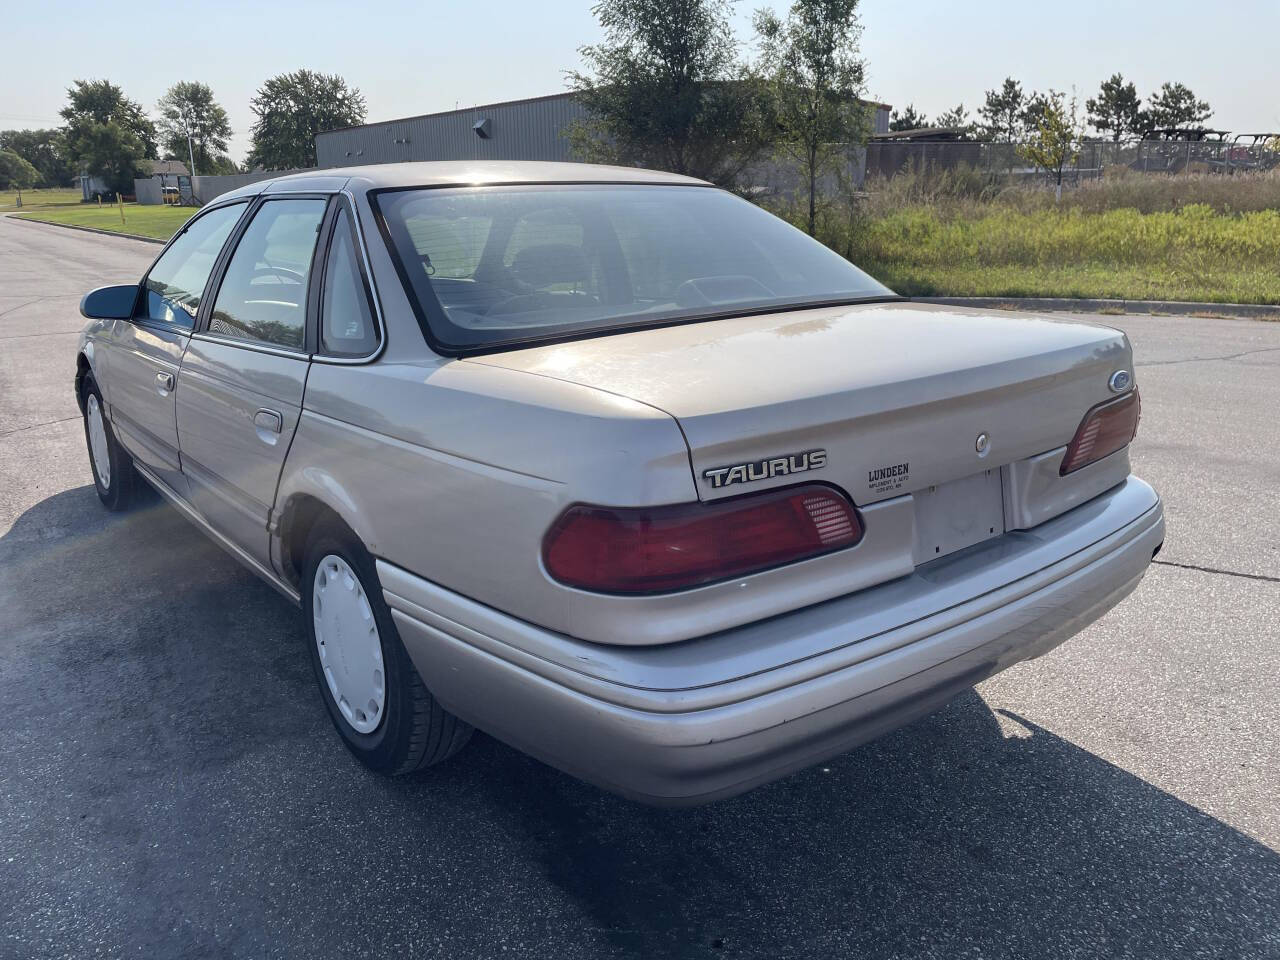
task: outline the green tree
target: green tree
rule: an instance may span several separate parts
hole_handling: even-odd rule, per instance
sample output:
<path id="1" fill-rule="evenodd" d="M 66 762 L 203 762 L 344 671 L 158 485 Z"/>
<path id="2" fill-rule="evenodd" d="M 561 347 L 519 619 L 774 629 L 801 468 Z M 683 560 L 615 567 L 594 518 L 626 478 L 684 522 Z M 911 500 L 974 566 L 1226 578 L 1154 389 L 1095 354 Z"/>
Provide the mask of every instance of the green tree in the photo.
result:
<path id="1" fill-rule="evenodd" d="M 733 189 L 741 188 L 741 177 L 767 146 L 771 132 L 762 85 L 738 60 L 736 42 L 729 24 L 730 0 L 603 0 L 592 9 L 605 31 L 605 42 L 579 50 L 591 73 L 570 72 L 568 81 L 588 115 L 568 131 L 575 152 L 584 159 L 662 169 L 696 177 Z"/>
<path id="2" fill-rule="evenodd" d="M 39 173 L 38 185 L 53 187 L 69 185 L 74 176 L 74 171 L 67 161 L 61 131 L 52 129 L 0 131 L 0 149 L 11 150 L 30 163 Z"/>
<path id="3" fill-rule="evenodd" d="M 321 132 L 362 124 L 366 115 L 366 100 L 357 88 L 349 87 L 342 77 L 301 69 L 270 78 L 260 87 L 250 105 L 256 119 L 251 129 L 252 143 L 247 163 L 250 168 L 257 166 L 270 170 L 316 166 L 315 138 Z"/>
<path id="4" fill-rule="evenodd" d="M 979 115 L 984 119 L 983 132 L 990 139 L 997 142 L 1012 143 L 1017 142 L 1022 136 L 1025 130 L 1023 115 L 1026 105 L 1026 98 L 1019 82 L 1010 77 L 1005 79 L 1000 90 L 986 90 L 984 103 L 978 110 Z"/>
<path id="5" fill-rule="evenodd" d="M 16 189 L 19 193 L 24 189 L 28 189 L 35 185 L 40 179 L 40 175 L 36 168 L 24 158 L 11 150 L 5 149 L 0 149 L 0 189 Z"/>
<path id="6" fill-rule="evenodd" d="M 1088 99 L 1085 104 L 1090 124 L 1101 133 L 1110 134 L 1114 142 L 1141 131 L 1142 119 L 1141 102 L 1134 84 L 1125 82 L 1121 74 L 1116 73 L 1102 83 L 1098 97 Z"/>
<path id="7" fill-rule="evenodd" d="M 1035 91 L 1026 97 L 1020 116 L 1023 141 L 1031 140 L 1037 137 L 1049 114 L 1056 106 L 1061 107 L 1065 101 L 1064 94 L 1051 88 L 1045 93 Z"/>
<path id="8" fill-rule="evenodd" d="M 901 112 L 894 110 L 891 115 L 888 129 L 892 132 L 901 132 L 927 128 L 930 124 L 924 112 L 917 112 L 913 104 L 909 103 Z"/>
<path id="9" fill-rule="evenodd" d="M 133 131 L 113 121 L 104 124 L 92 123 L 76 127 L 68 136 L 69 150 L 85 171 L 102 179 L 108 190 L 119 193 L 132 193 L 134 179 L 145 175 L 144 164 L 148 158 L 146 147 Z"/>
<path id="10" fill-rule="evenodd" d="M 816 203 L 819 175 L 836 164 L 841 150 L 865 141 L 869 126 L 868 110 L 858 98 L 863 88 L 865 71 L 856 46 L 861 31 L 856 15 L 858 0 L 794 0 L 784 20 L 768 9 L 757 10 L 754 21 L 762 52 L 762 65 L 771 82 L 782 146 L 799 164 L 807 183 L 808 203 L 807 231 L 813 236 L 816 226 Z"/>
<path id="11" fill-rule="evenodd" d="M 93 123 L 104 125 L 113 122 L 130 133 L 143 145 L 145 158 L 150 159 L 158 158 L 155 125 L 148 117 L 140 104 L 126 97 L 121 88 L 107 80 L 76 80 L 68 91 L 68 104 L 60 112 L 69 129 Z"/>
<path id="12" fill-rule="evenodd" d="M 215 154 L 211 157 L 209 166 L 201 169 L 203 174 L 210 175 L 227 175 L 236 174 L 247 171 L 241 169 L 241 167 L 226 154 Z"/>
<path id="13" fill-rule="evenodd" d="M 144 160 L 156 158 L 155 128 L 138 103 L 127 98 L 119 87 L 106 80 L 84 81 L 78 79 L 68 91 L 68 104 L 60 113 L 66 121 L 62 139 L 68 158 L 74 168 L 102 178 L 109 189 L 123 193 L 131 192 L 134 179 L 143 173 Z"/>
<path id="14" fill-rule="evenodd" d="M 1060 202 L 1062 183 L 1066 167 L 1078 157 L 1080 140 L 1083 134 L 1083 125 L 1078 116 L 1078 104 L 1074 94 L 1068 104 L 1063 94 L 1052 90 L 1039 98 L 1038 126 L 1021 150 L 1027 160 L 1047 172 L 1056 184 L 1055 196 Z"/>
<path id="15" fill-rule="evenodd" d="M 197 172 L 210 174 L 215 172 L 215 158 L 225 154 L 232 131 L 226 110 L 215 100 L 210 86 L 197 81 L 185 81 L 174 84 L 157 103 L 161 118 L 158 125 L 161 144 L 168 155 L 190 162 L 194 159 L 194 168 L 190 171 L 194 176 Z M 190 134 L 190 150 L 188 144 Z"/>
<path id="16" fill-rule="evenodd" d="M 1191 127 L 1201 124 L 1212 116 L 1213 111 L 1207 101 L 1199 100 L 1185 84 L 1165 82 L 1159 90 L 1149 98 L 1149 106 L 1145 114 L 1145 130 Z"/>
<path id="17" fill-rule="evenodd" d="M 935 121 L 937 127 L 960 130 L 966 136 L 973 132 L 975 125 L 970 118 L 969 113 L 962 102 L 951 110 L 939 114 Z"/>

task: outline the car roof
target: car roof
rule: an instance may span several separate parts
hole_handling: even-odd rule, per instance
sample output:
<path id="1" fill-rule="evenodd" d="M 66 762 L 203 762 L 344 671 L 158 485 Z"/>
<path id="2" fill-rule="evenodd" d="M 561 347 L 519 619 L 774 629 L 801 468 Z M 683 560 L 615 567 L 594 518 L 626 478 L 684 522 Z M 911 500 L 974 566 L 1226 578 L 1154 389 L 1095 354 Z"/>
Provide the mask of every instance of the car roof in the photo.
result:
<path id="1" fill-rule="evenodd" d="M 346 188 L 366 190 L 417 186 L 430 187 L 483 184 L 576 183 L 622 183 L 692 185 L 707 186 L 705 181 L 670 173 L 631 167 L 559 162 L 477 161 L 435 161 L 394 163 L 311 170 L 256 182 L 218 196 L 218 201 L 267 193 L 296 192 L 331 192 Z"/>

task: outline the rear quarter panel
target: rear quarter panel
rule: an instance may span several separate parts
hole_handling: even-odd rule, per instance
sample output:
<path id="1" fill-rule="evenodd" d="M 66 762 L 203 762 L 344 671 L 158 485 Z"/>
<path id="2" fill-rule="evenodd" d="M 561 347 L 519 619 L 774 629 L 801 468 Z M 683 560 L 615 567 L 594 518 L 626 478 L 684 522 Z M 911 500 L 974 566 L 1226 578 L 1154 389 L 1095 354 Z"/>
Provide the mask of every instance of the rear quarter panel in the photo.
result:
<path id="1" fill-rule="evenodd" d="M 292 498 L 311 495 L 337 512 L 377 556 L 448 588 L 521 617 L 561 630 L 570 623 L 571 595 L 544 575 L 540 554 L 542 537 L 557 515 L 571 502 L 654 504 L 696 499 L 685 446 L 674 419 L 640 403 L 582 387 L 454 361 L 431 363 L 379 363 L 366 366 L 312 365 L 302 415 L 281 479 L 276 512 L 286 514 Z"/>

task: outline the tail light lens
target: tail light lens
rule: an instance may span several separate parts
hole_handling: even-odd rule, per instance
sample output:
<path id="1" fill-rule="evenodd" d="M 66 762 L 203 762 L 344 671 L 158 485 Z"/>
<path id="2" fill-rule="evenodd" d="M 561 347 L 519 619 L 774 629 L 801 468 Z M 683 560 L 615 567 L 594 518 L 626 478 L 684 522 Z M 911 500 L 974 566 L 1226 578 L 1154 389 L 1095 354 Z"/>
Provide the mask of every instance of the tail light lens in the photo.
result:
<path id="1" fill-rule="evenodd" d="M 1064 476 L 1121 449 L 1130 443 L 1134 437 L 1139 423 L 1141 404 L 1137 389 L 1125 395 L 1098 405 L 1086 414 L 1068 448 L 1060 467 L 1060 476 Z"/>
<path id="2" fill-rule="evenodd" d="M 563 584 L 591 591 L 620 594 L 641 594 L 673 591 L 733 578 L 849 547 L 860 541 L 864 531 L 853 505 L 837 491 L 820 485 L 806 485 L 710 503 L 694 503 L 634 509 L 576 505 L 566 510 L 544 537 L 543 560 L 550 575 Z"/>

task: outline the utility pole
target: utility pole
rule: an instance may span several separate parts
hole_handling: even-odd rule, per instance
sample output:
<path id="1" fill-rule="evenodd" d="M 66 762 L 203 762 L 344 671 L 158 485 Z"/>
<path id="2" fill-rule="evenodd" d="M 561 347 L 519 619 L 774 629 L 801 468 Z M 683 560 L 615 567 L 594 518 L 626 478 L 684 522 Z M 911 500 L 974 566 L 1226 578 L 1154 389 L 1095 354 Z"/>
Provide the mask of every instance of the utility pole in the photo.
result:
<path id="1" fill-rule="evenodd" d="M 182 115 L 185 130 L 188 142 L 189 154 L 189 172 L 192 177 L 196 176 L 196 170 L 194 164 L 194 159 L 192 143 L 190 123 L 187 111 L 184 109 Z"/>

